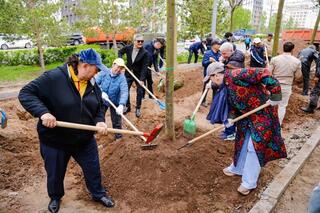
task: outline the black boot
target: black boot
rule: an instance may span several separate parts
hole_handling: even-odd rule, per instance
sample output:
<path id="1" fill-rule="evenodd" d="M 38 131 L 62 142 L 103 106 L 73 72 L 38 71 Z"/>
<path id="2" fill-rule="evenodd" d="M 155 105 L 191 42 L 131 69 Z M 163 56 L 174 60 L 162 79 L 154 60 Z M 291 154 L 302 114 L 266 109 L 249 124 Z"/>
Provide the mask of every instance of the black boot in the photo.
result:
<path id="1" fill-rule="evenodd" d="M 104 196 L 98 200 L 95 201 L 102 203 L 101 204 L 108 208 L 111 208 L 115 206 L 115 203 L 112 198 L 107 195 L 105 196 Z"/>
<path id="2" fill-rule="evenodd" d="M 141 115 L 141 110 L 137 108 L 135 114 L 137 118 L 138 116 L 138 119 Z"/>
<path id="3" fill-rule="evenodd" d="M 130 106 L 126 106 L 123 113 L 124 115 L 131 111 L 131 106 L 129 105 Z"/>
<path id="4" fill-rule="evenodd" d="M 305 112 L 308 113 L 312 114 L 313 112 L 314 114 L 314 108 L 312 107 L 310 107 L 310 105 L 307 107 L 301 107 L 300 109 Z"/>
<path id="5" fill-rule="evenodd" d="M 51 199 L 50 203 L 49 201 L 48 210 L 52 213 L 57 213 L 59 210 L 60 204 L 60 200 Z"/>

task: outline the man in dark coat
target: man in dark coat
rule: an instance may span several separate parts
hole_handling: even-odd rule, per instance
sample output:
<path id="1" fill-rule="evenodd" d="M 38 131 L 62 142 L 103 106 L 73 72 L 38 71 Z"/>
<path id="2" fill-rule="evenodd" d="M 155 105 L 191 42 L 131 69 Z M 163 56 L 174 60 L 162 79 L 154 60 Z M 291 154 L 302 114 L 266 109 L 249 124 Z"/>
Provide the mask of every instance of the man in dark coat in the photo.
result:
<path id="1" fill-rule="evenodd" d="M 234 50 L 233 44 L 229 42 L 224 42 L 220 47 L 221 54 L 222 56 L 221 61 L 229 68 L 244 68 L 244 64 L 245 58 L 244 54 L 239 50 Z"/>
<path id="2" fill-rule="evenodd" d="M 68 163 L 71 157 L 79 164 L 84 174 L 86 185 L 93 199 L 107 207 L 112 207 L 115 205 L 113 200 L 106 194 L 106 190 L 101 183 L 101 176 L 98 151 L 96 141 L 92 131 L 65 128 L 57 127 L 57 121 L 62 121 L 90 125 L 94 125 L 100 127 L 99 132 L 106 133 L 108 127 L 105 123 L 104 108 L 102 102 L 101 92 L 93 77 L 97 71 L 106 68 L 102 63 L 101 56 L 92 49 L 82 50 L 78 55 L 71 56 L 66 64 L 45 73 L 22 88 L 19 94 L 19 100 L 22 106 L 31 114 L 39 119 L 37 127 L 40 143 L 40 150 L 47 175 L 47 189 L 50 200 L 48 208 L 51 213 L 55 213 L 59 211 L 60 204 L 61 200 L 64 195 L 64 179 Z"/>
<path id="3" fill-rule="evenodd" d="M 136 100 L 136 110 L 135 114 L 137 118 L 141 116 L 141 106 L 143 95 L 144 90 L 142 86 L 146 80 L 148 69 L 148 55 L 147 51 L 143 47 L 144 39 L 142 35 L 136 34 L 134 37 L 134 45 L 127 45 L 120 50 L 119 49 L 118 56 L 121 59 L 125 53 L 127 60 L 126 65 L 140 81 L 138 82 L 132 77 L 130 73 L 126 71 L 125 74 L 127 80 L 128 88 L 128 99 L 124 113 L 127 113 L 131 111 L 130 96 L 130 89 L 134 81 L 137 87 L 136 92 L 137 93 Z"/>
<path id="4" fill-rule="evenodd" d="M 301 107 L 300 109 L 305 112 L 308 113 L 314 113 L 314 111 L 317 107 L 319 99 L 320 93 L 320 57 L 318 57 L 316 65 L 316 70 L 315 75 L 318 79 L 318 80 L 313 89 L 311 92 L 310 96 L 309 105 L 306 107 Z"/>
<path id="5" fill-rule="evenodd" d="M 207 75 L 207 67 L 212 63 L 219 62 L 219 59 L 221 55 L 219 48 L 220 48 L 220 41 L 216 39 L 213 39 L 211 43 L 211 49 L 205 52 L 202 62 L 202 65 L 204 69 L 203 73 L 203 77 L 206 77 Z M 203 100 L 201 104 L 202 106 L 207 107 L 206 100 L 206 95 Z M 204 92 L 206 86 L 209 81 L 209 80 L 205 82 L 204 81 L 203 91 L 201 92 Z"/>
<path id="6" fill-rule="evenodd" d="M 256 38 L 253 40 L 253 44 L 250 49 L 250 57 L 251 55 L 250 62 L 250 67 L 259 67 L 263 68 L 266 66 L 265 53 L 265 47 L 262 43 L 260 38 Z"/>
<path id="7" fill-rule="evenodd" d="M 190 64 L 192 57 L 193 53 L 195 56 L 194 64 L 195 63 L 197 63 L 199 54 L 199 49 L 203 55 L 206 48 L 206 41 L 199 41 L 194 43 L 189 47 L 189 51 L 188 64 Z"/>
<path id="8" fill-rule="evenodd" d="M 152 72 L 151 70 L 153 65 L 155 71 L 158 72 L 159 72 L 158 62 L 158 58 L 160 51 L 161 47 L 162 49 L 163 44 L 160 39 L 154 39 L 156 40 L 145 43 L 143 47 L 144 47 L 148 54 L 149 59 L 148 68 L 147 74 L 146 81 L 147 86 L 151 93 L 153 93 L 153 86 L 152 88 L 153 83 L 152 76 Z M 149 97 L 151 99 L 153 98 L 150 94 Z M 144 98 L 144 93 L 143 96 Z M 144 92 L 145 94 L 145 91 Z"/>
<path id="9" fill-rule="evenodd" d="M 310 70 L 312 62 L 313 61 L 317 62 L 316 61 L 319 56 L 314 45 L 310 45 L 310 46 L 304 49 L 299 52 L 298 57 L 300 59 L 301 63 L 301 69 L 303 77 L 303 90 L 302 95 L 308 95 L 310 79 Z"/>

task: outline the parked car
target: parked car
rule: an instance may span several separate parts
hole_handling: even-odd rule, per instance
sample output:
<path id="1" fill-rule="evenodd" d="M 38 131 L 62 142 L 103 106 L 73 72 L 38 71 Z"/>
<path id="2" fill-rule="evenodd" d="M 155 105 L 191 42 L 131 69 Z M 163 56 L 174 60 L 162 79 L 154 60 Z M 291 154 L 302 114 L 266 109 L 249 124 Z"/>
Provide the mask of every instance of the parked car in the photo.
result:
<path id="1" fill-rule="evenodd" d="M 80 33 L 73 33 L 67 36 L 67 44 L 70 45 L 75 45 L 84 44 L 85 42 L 84 43 L 84 38 L 82 34 Z"/>
<path id="2" fill-rule="evenodd" d="M 0 35 L 0 48 L 3 50 L 5 50 L 13 48 L 26 48 L 28 49 L 32 47 L 33 45 L 32 41 L 26 37 L 22 36 L 14 36 L 4 35 Z"/>

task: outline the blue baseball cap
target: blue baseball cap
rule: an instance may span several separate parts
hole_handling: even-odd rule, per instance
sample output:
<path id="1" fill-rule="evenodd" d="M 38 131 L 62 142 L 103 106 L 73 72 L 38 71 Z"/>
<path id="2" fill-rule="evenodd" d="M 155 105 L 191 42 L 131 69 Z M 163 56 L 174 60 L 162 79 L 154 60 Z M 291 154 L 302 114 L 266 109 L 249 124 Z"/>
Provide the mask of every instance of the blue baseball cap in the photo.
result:
<path id="1" fill-rule="evenodd" d="M 105 65 L 103 65 L 102 60 L 100 54 L 96 52 L 96 51 L 91 48 L 89 49 L 83 50 L 79 52 L 79 58 L 81 62 L 93 65 L 96 65 L 99 71 L 107 69 Z"/>

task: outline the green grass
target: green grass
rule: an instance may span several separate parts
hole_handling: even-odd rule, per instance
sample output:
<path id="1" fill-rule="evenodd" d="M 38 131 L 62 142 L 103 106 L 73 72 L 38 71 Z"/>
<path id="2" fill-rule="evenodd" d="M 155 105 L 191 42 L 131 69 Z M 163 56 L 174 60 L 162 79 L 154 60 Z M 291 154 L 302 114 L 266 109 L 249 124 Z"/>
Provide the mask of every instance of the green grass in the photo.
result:
<path id="1" fill-rule="evenodd" d="M 29 66 L 22 65 L 18 66 L 0 66 L 0 82 L 5 82 L 24 81 L 31 80 L 37 77 L 42 73 L 39 66 Z M 46 65 L 46 70 L 48 70 L 56 67 L 62 64 L 63 63 L 52 63 L 54 64 Z"/>

